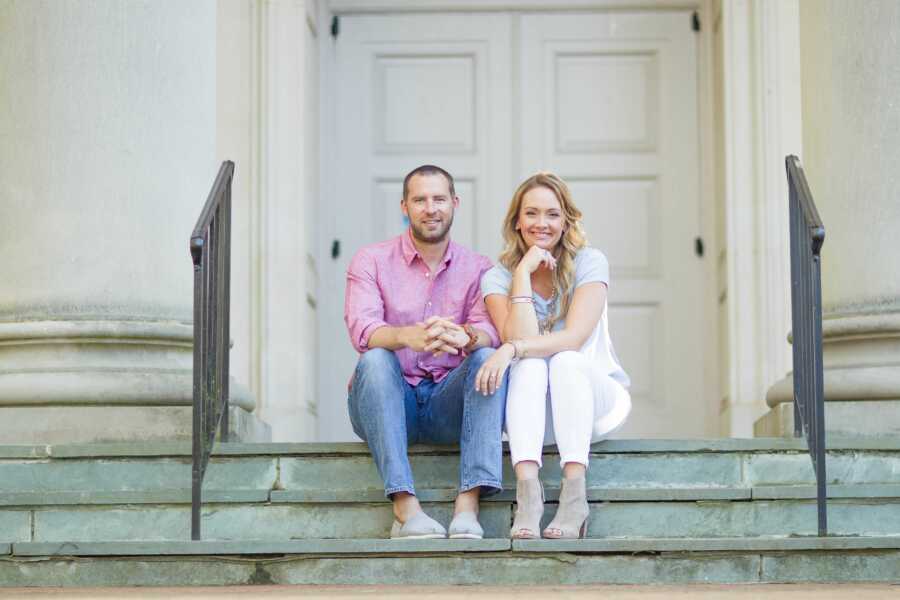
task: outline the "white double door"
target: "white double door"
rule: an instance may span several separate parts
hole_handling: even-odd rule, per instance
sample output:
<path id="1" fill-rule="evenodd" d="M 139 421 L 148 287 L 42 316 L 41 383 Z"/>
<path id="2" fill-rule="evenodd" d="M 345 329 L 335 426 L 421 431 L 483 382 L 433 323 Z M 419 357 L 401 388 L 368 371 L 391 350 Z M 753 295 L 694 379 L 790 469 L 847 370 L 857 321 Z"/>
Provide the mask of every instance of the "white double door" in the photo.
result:
<path id="1" fill-rule="evenodd" d="M 347 383 L 357 359 L 344 326 L 342 313 L 346 267 L 359 247 L 393 236 L 407 227 L 399 207 L 403 175 L 420 164 L 436 164 L 453 173 L 461 203 L 451 232 L 452 238 L 496 260 L 501 248 L 500 224 L 517 183 L 538 170 L 553 170 L 569 183 L 592 245 L 605 252 L 611 263 L 610 328 L 620 359 L 632 378 L 633 415 L 619 437 L 679 437 L 704 435 L 703 354 L 698 297 L 702 286 L 701 262 L 694 254 L 699 204 L 696 41 L 687 11 L 629 13 L 343 15 L 334 55 L 336 133 L 323 233 L 333 235 L 337 257 L 323 256 L 320 365 L 319 436 L 321 441 L 355 440 L 347 415 Z"/>

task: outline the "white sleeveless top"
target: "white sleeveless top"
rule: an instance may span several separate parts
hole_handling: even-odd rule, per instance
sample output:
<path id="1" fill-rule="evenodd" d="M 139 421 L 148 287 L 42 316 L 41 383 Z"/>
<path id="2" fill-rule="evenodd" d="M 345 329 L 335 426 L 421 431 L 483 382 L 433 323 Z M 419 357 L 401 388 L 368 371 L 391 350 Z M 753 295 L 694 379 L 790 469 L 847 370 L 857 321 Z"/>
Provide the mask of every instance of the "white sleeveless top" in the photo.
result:
<path id="1" fill-rule="evenodd" d="M 614 391 L 614 398 L 611 404 L 606 397 L 604 407 L 596 406 L 592 440 L 596 441 L 620 427 L 624 422 L 630 412 L 631 402 L 627 389 L 630 385 L 630 379 L 618 360 L 609 332 L 607 304 L 604 309 L 600 320 L 579 352 L 596 364 L 599 373 L 607 375 L 622 387 Z M 585 247 L 575 255 L 575 280 L 571 293 L 581 285 L 593 282 L 603 282 L 609 287 L 609 268 L 607 259 L 603 253 L 595 248 Z M 481 289 L 483 298 L 493 294 L 509 295 L 512 279 L 511 274 L 504 266 L 497 264 L 482 276 Z M 551 302 L 533 293 L 534 306 L 537 318 L 541 320 L 547 318 Z M 565 319 L 561 318 L 554 323 L 553 331 L 563 330 L 565 326 Z M 553 428 L 547 427 L 548 434 Z M 598 403 L 601 398 L 594 398 Z"/>

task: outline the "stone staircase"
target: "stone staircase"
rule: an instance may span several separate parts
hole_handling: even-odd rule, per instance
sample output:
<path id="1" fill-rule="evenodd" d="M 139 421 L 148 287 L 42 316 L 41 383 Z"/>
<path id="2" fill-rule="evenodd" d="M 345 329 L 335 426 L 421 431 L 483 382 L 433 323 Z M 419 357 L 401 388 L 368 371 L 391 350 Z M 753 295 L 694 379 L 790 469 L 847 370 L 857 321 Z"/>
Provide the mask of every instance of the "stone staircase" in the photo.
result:
<path id="1" fill-rule="evenodd" d="M 900 581 L 900 437 L 829 439 L 829 537 L 817 538 L 812 467 L 802 439 L 618 440 L 595 444 L 589 474 L 590 523 L 587 540 L 511 541 L 507 538 L 514 508 L 514 479 L 507 471 L 504 492 L 483 502 L 481 518 L 486 540 L 387 541 L 392 515 L 364 444 L 228 444 L 217 447 L 204 485 L 203 542 L 190 542 L 190 447 L 186 444 L 118 444 L 0 447 L 0 586 L 113 585 L 235 585 L 251 583 L 477 584 Z M 417 447 L 410 451 L 419 494 L 430 514 L 447 524 L 451 513 L 458 459 L 452 448 Z M 557 497 L 560 476 L 557 455 L 545 455 L 544 481 L 549 503 Z M 545 523 L 555 510 L 549 506 Z"/>

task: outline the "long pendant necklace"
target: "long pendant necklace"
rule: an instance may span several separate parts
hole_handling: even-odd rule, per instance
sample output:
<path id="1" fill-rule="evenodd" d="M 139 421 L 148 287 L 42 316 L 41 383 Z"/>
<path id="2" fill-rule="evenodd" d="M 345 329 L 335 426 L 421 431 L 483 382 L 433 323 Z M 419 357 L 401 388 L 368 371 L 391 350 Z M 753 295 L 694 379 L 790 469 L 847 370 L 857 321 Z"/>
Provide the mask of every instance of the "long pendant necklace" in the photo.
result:
<path id="1" fill-rule="evenodd" d="M 558 298 L 557 289 L 554 281 L 552 292 L 547 307 L 547 312 L 546 316 L 538 321 L 539 329 L 539 334 L 544 335 L 549 334 L 551 331 L 553 319 L 556 315 Z"/>

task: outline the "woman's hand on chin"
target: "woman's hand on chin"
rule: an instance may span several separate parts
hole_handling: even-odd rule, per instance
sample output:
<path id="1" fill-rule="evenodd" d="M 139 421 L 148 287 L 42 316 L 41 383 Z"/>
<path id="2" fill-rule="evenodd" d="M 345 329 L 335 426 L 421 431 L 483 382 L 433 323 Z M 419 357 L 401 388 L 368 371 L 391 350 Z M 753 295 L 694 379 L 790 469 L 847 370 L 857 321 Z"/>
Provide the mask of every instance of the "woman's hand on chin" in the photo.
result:
<path id="1" fill-rule="evenodd" d="M 484 362 L 476 375 L 475 384 L 475 390 L 485 395 L 490 395 L 494 394 L 501 383 L 506 370 L 514 357 L 515 353 L 515 347 L 508 342 L 503 344 Z"/>
<path id="2" fill-rule="evenodd" d="M 526 270 L 529 274 L 532 273 L 542 266 L 550 270 L 555 269 L 557 261 L 549 251 L 541 248 L 536 245 L 532 245 L 521 260 L 517 268 Z"/>

